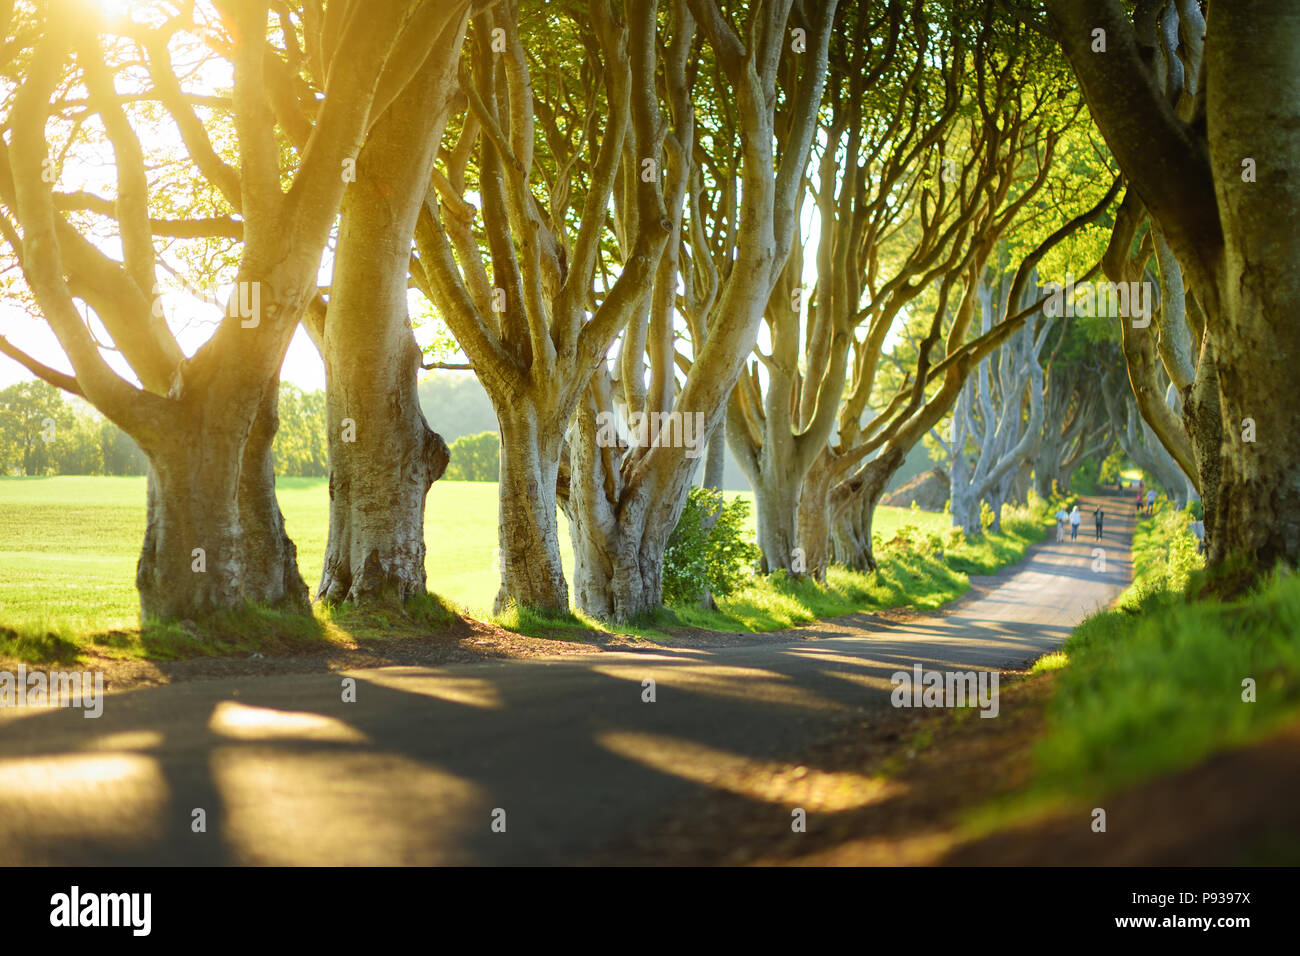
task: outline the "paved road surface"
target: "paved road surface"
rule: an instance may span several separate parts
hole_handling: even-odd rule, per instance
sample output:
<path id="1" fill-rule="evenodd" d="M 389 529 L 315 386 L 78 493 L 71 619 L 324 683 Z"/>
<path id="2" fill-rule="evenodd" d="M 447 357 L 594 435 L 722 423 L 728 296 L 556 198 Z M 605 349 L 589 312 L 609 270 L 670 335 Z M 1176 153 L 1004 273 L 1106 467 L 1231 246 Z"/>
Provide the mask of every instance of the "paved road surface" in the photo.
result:
<path id="1" fill-rule="evenodd" d="M 650 819 L 663 807 L 712 785 L 728 767 L 792 759 L 838 716 L 889 706 L 890 674 L 919 664 L 936 671 L 1020 664 L 1060 645 L 1081 617 L 1110 603 L 1127 582 L 1132 513 L 1110 497 L 1105 572 L 1094 571 L 1091 510 L 1078 542 L 1049 542 L 948 610 L 889 627 L 854 617 L 800 631 L 816 639 L 748 647 L 661 650 L 425 668 L 393 667 L 351 672 L 197 681 L 110 695 L 101 719 L 86 720 L 78 710 L 0 709 L 0 864 L 549 864 L 578 862 Z M 356 703 L 342 702 L 343 677 L 356 680 Z M 645 679 L 655 680 L 655 703 L 642 702 Z M 494 811 L 504 811 L 505 833 L 493 832 Z M 195 832 L 196 811 L 203 811 L 207 831 Z"/>

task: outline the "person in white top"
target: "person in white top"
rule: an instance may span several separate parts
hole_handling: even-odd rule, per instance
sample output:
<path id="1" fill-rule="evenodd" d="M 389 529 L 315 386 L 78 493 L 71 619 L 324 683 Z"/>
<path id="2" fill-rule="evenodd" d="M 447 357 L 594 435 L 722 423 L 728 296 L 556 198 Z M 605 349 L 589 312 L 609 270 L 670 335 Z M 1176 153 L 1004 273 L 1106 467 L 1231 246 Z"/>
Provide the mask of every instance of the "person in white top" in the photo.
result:
<path id="1" fill-rule="evenodd" d="M 1082 519 L 1078 506 L 1075 505 L 1070 513 L 1069 518 L 1071 526 L 1071 540 L 1076 540 L 1078 534 Z"/>

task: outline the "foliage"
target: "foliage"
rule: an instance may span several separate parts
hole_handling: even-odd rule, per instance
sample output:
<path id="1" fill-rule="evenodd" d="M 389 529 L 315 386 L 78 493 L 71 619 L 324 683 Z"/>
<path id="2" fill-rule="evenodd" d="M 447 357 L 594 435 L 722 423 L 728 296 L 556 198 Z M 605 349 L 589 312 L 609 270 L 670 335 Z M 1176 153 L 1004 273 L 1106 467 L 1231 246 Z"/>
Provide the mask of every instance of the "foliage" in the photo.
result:
<path id="1" fill-rule="evenodd" d="M 1076 492 L 1062 492 L 1059 488 L 1057 482 L 1053 481 L 1053 490 L 1047 502 L 1047 509 L 1049 514 L 1053 515 L 1062 508 L 1068 512 L 1079 503 L 1080 497 Z"/>
<path id="2" fill-rule="evenodd" d="M 681 515 L 665 550 L 663 573 L 663 599 L 666 604 L 683 605 L 699 601 L 707 591 L 719 597 L 731 594 L 749 578 L 761 553 L 746 529 L 749 512 L 749 502 L 737 496 L 728 502 L 721 491 L 696 487 L 690 491 Z"/>
<path id="3" fill-rule="evenodd" d="M 277 475 L 301 477 L 322 477 L 328 475 L 328 453 L 326 399 L 324 391 L 307 392 L 289 383 L 282 383 L 279 392 L 279 426 L 273 444 L 274 467 Z"/>
<path id="4" fill-rule="evenodd" d="M 1099 474 L 1098 479 L 1102 486 L 1113 486 L 1124 470 L 1132 467 L 1132 463 L 1124 452 L 1122 448 L 1117 445 L 1102 463 Z"/>
<path id="5" fill-rule="evenodd" d="M 112 475 L 143 474 L 146 467 L 144 456 L 132 439 L 88 405 L 77 398 L 68 398 L 56 387 L 42 381 L 27 381 L 0 390 L 0 475 L 40 476 L 47 475 Z"/>
<path id="6" fill-rule="evenodd" d="M 1097 493 L 1099 486 L 1099 476 L 1100 466 L 1098 462 L 1090 460 L 1083 463 L 1070 477 L 1071 489 L 1078 494 L 1087 495 L 1093 495 Z"/>
<path id="7" fill-rule="evenodd" d="M 147 459 L 133 439 L 89 405 L 75 398 L 68 399 L 54 386 L 42 381 L 22 382 L 0 390 L 0 474 L 27 476 L 58 475 L 143 475 L 147 469 Z M 273 446 L 276 474 L 301 477 L 323 477 L 329 474 L 324 391 L 306 392 L 289 383 L 282 383 L 279 392 L 279 426 Z"/>
<path id="8" fill-rule="evenodd" d="M 497 432 L 486 431 L 473 435 L 460 436 L 449 445 L 450 459 L 444 478 L 450 480 L 495 482 L 499 480 L 499 462 L 500 440 Z"/>
<path id="9" fill-rule="evenodd" d="M 1138 597 L 1157 592 L 1180 594 L 1186 591 L 1195 573 L 1205 568 L 1205 559 L 1198 551 L 1198 539 L 1191 533 L 1191 523 L 1197 519 L 1191 509 L 1177 510 L 1164 497 L 1157 501 L 1154 515 L 1140 520 L 1135 531 L 1132 548 L 1134 568 L 1133 594 Z"/>
<path id="10" fill-rule="evenodd" d="M 496 429 L 498 424 L 495 411 L 485 391 L 475 376 L 464 372 L 440 370 L 429 374 L 420 381 L 418 391 L 421 409 L 430 427 L 450 445 L 459 437 Z"/>

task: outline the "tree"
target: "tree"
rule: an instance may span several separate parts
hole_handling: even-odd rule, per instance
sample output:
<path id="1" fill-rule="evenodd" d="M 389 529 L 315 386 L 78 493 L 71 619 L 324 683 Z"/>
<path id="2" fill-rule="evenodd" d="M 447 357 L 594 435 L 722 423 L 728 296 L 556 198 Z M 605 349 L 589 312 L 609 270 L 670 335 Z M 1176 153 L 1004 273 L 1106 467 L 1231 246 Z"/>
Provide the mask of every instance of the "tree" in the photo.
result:
<path id="1" fill-rule="evenodd" d="M 82 403 L 70 407 L 71 419 L 68 426 L 58 430 L 50 449 L 54 458 L 53 472 L 60 475 L 95 475 L 105 473 L 100 437 L 100 417 Z"/>
<path id="2" fill-rule="evenodd" d="M 1300 13 L 1292 5 L 1253 0 L 1216 4 L 1207 26 L 1197 2 L 1143 3 L 1131 20 L 1120 0 L 1047 0 L 1051 28 L 1076 73 L 1093 116 L 1160 240 L 1167 243 L 1202 314 L 1204 329 L 1190 308 L 1190 354 L 1199 354 L 1194 380 L 1187 384 L 1177 366 L 1168 372 L 1183 396 L 1183 419 L 1193 445 L 1203 500 L 1210 564 L 1242 563 L 1247 572 L 1237 584 L 1280 561 L 1294 566 L 1300 558 L 1300 444 L 1289 402 L 1300 332 L 1293 305 L 1300 294 L 1300 222 L 1276 212 L 1298 206 L 1300 186 L 1293 173 L 1300 160 L 1300 95 L 1294 84 L 1294 65 L 1300 52 Z M 1165 441 L 1152 415 L 1158 401 L 1138 395 L 1143 414 Z"/>
<path id="3" fill-rule="evenodd" d="M 1039 496 L 1045 500 L 1052 494 L 1054 486 L 1063 491 L 1069 489 L 1072 474 L 1082 464 L 1100 454 L 1111 440 L 1113 423 L 1105 415 L 1101 370 L 1089 364 L 1053 356 L 1049 361 L 1045 374 L 1044 395 L 1044 433 L 1033 458 L 1035 487 Z"/>
<path id="4" fill-rule="evenodd" d="M 300 68 L 315 71 L 325 92 L 308 118 L 311 146 L 292 169 L 281 168 L 280 136 L 300 117 L 280 110 L 267 74 L 295 51 L 274 49 L 270 40 L 293 15 L 281 7 L 275 30 L 268 22 L 267 2 L 224 0 L 213 10 L 188 7 L 144 21 L 96 19 L 92 9 L 57 1 L 37 8 L 19 33 L 24 42 L 5 47 L 6 69 L 20 63 L 20 84 L 9 105 L 10 142 L 0 150 L 0 225 L 36 301 L 71 363 L 74 375 L 63 375 L 1 340 L 0 349 L 40 377 L 85 398 L 139 442 L 150 462 L 146 534 L 136 579 L 145 617 L 195 618 L 249 601 L 303 608 L 308 596 L 275 499 L 271 449 L 276 423 L 278 372 L 290 339 L 316 292 L 316 272 L 346 184 L 340 172 L 355 159 L 370 128 L 426 58 L 444 23 L 460 13 L 460 5 L 426 2 L 368 7 L 341 0 L 299 11 L 311 56 Z M 154 242 L 160 236 L 241 238 L 226 315 L 195 354 L 186 358 L 159 307 L 154 283 L 160 264 L 174 268 Z M 159 105 L 185 145 L 186 162 L 169 164 L 198 180 L 220 213 L 169 220 L 162 197 L 150 191 L 146 148 L 161 148 L 146 132 Z M 234 65 L 231 93 L 204 102 L 210 121 L 200 121 L 194 94 L 184 91 L 173 59 L 199 52 L 213 43 Z M 115 196 L 60 192 L 57 161 L 49 158 L 50 140 L 112 161 Z M 77 306 L 80 301 L 92 311 L 133 373 L 134 381 L 114 372 Z M 147 63 L 148 81 L 138 102 L 116 90 L 118 68 Z M 90 216 L 120 235 L 121 258 L 115 258 L 91 242 Z"/>
<path id="5" fill-rule="evenodd" d="M 495 408 L 501 433 L 499 525 L 502 585 L 495 604 L 499 610 L 514 604 L 567 614 L 570 600 L 560 560 L 556 491 L 564 433 L 595 369 L 645 296 L 670 232 L 657 179 L 618 177 L 622 156 L 659 163 L 660 110 L 655 93 L 656 1 L 628 0 L 621 23 L 609 0 L 595 0 L 585 9 L 542 10 L 537 17 L 538 44 L 585 55 L 573 72 L 586 78 L 581 122 L 566 129 L 572 150 L 556 159 L 557 177 L 543 184 L 534 117 L 550 115 L 546 101 L 534 86 L 522 36 L 519 3 L 507 0 L 473 17 L 468 65 L 461 85 L 470 109 L 453 147 L 442 152 L 445 172 L 434 176 L 438 202 L 429 199 L 418 220 L 416 284 L 434 303 L 472 363 Z M 595 279 L 616 184 L 636 214 L 624 268 L 596 302 Z M 466 198 L 471 159 L 475 161 L 482 218 L 481 233 L 474 228 L 479 212 Z M 576 30 L 578 42 L 561 46 L 554 38 Z M 547 138 L 549 152 L 567 139 L 564 135 Z M 491 274 L 486 270 L 480 244 L 487 246 Z"/>
<path id="6" fill-rule="evenodd" d="M 318 598 L 330 602 L 372 603 L 393 600 L 400 603 L 426 593 L 424 522 L 426 494 L 448 465 L 448 449 L 442 437 L 429 428 L 419 404 L 417 384 L 422 358 L 406 307 L 415 223 L 430 191 L 434 160 L 455 92 L 455 77 L 469 12 L 468 0 L 447 5 L 432 52 L 375 125 L 355 164 L 355 180 L 343 196 L 331 284 L 320 337 L 327 376 L 327 407 L 330 450 L 330 529 Z"/>
<path id="7" fill-rule="evenodd" d="M 664 178 L 672 240 L 656 274 L 649 307 L 636 312 L 624 336 L 617 389 L 608 367 L 597 370 L 571 439 L 567 506 L 574 545 L 577 603 L 594 616 L 623 622 L 661 607 L 663 552 L 682 512 L 706 438 L 717 428 L 794 243 L 799 204 L 825 80 L 828 45 L 837 6 L 835 0 L 795 11 L 790 1 L 753 6 L 738 30 L 714 0 L 693 0 L 673 5 L 674 41 L 666 45 L 665 76 L 671 121 Z M 724 264 L 704 262 L 710 252 L 696 244 L 693 268 L 716 269 L 720 277 L 708 320 L 694 322 L 692 357 L 678 389 L 672 318 L 682 260 L 678 258 L 695 146 L 689 68 L 690 38 L 697 27 L 710 47 L 722 84 L 717 97 L 732 105 L 739 142 L 739 217 L 728 217 L 735 241 L 723 241 L 730 259 Z M 615 425 L 615 397 L 620 396 L 636 440 L 618 440 Z M 700 315 L 698 303 L 687 311 Z"/>
<path id="8" fill-rule="evenodd" d="M 823 574 L 833 540 L 836 559 L 852 567 L 874 571 L 871 523 L 876 504 L 909 451 L 948 414 L 974 364 L 1005 341 L 1035 309 L 1022 310 L 975 339 L 967 336 L 975 312 L 979 279 L 999 241 L 1018 232 L 1027 252 L 1013 282 L 1012 300 L 1017 301 L 1029 274 L 1050 250 L 1099 216 L 1114 198 L 1117 187 L 1055 229 L 1064 208 L 1097 194 L 1096 184 L 1076 190 L 1067 199 L 1042 204 L 1051 210 L 1050 223 L 1034 200 L 1049 180 L 1060 138 L 1075 125 L 1075 112 L 1051 67 L 1044 67 L 1023 31 L 1003 31 L 990 14 L 970 25 L 957 20 L 952 29 L 978 31 L 967 58 L 955 58 L 951 68 L 976 78 L 964 118 L 948 135 L 947 153 L 965 160 L 952 165 L 954 180 L 945 199 L 943 174 L 932 187 L 941 201 L 919 207 L 917 237 L 909 237 L 903 248 L 913 248 L 902 283 L 867 288 L 867 335 L 854 345 L 850 385 L 838 415 L 836 439 L 821 452 L 809 473 L 800 500 L 799 536 L 810 570 Z M 897 313 L 892 301 L 901 295 L 907 303 L 932 282 L 938 285 L 929 321 L 916 347 L 915 368 L 894 390 L 877 391 L 885 343 Z"/>
<path id="9" fill-rule="evenodd" d="M 981 503 L 987 502 L 993 513 L 993 530 L 1000 530 L 1001 509 L 1023 464 L 1033 456 L 1042 438 L 1044 426 L 1044 379 L 1041 356 L 1053 319 L 1036 314 L 1024 323 L 999 349 L 979 362 L 974 375 L 967 378 L 954 406 L 950 458 L 951 508 L 953 525 L 973 534 L 981 531 Z M 991 283 L 982 276 L 977 287 L 984 335 L 1010 315 L 1039 302 L 1039 291 L 1033 279 L 1023 286 L 1019 300 L 1010 299 L 1010 275 Z M 968 442 L 974 446 L 974 456 L 967 451 Z"/>
<path id="10" fill-rule="evenodd" d="M 16 473 L 29 476 L 47 474 L 56 466 L 52 444 L 73 429 L 75 418 L 63 401 L 59 389 L 42 381 L 18 383 L 0 390 L 0 474 Z"/>
<path id="11" fill-rule="evenodd" d="M 1111 432 L 1129 459 L 1165 489 L 1180 511 L 1189 502 L 1198 498 L 1193 478 L 1185 473 L 1159 440 L 1151 427 L 1140 414 L 1135 396 L 1122 374 L 1112 371 L 1108 376 L 1102 394 Z M 1166 390 L 1166 401 L 1178 402 L 1178 392 L 1170 382 Z"/>
<path id="12" fill-rule="evenodd" d="M 857 326 L 869 315 L 861 300 L 870 288 L 892 320 L 923 285 L 906 282 L 917 272 L 941 267 L 946 220 L 957 208 L 947 203 L 945 175 L 930 227 L 880 289 L 881 252 L 933 198 L 924 188 L 935 172 L 926 156 L 938 149 L 960 106 L 960 86 L 942 41 L 931 58 L 931 28 L 921 7 L 892 2 L 847 6 L 829 52 L 829 111 L 819 131 L 822 142 L 814 197 L 820 225 L 816 256 L 817 278 L 802 322 L 804 253 L 799 235 L 765 312 L 770 352 L 759 350 L 731 396 L 725 434 L 756 495 L 758 532 L 765 570 L 795 570 L 799 539 L 797 523 L 804 481 L 834 428 Z M 950 170 L 952 157 L 937 156 L 939 167 Z M 872 330 L 888 329 L 889 322 L 877 319 Z M 815 561 L 815 575 L 825 567 Z"/>
<path id="13" fill-rule="evenodd" d="M 321 477 L 328 475 L 328 446 L 326 435 L 325 394 L 318 391 L 306 392 L 288 382 L 280 384 L 278 410 L 279 425 L 273 444 L 274 470 L 278 476 Z"/>

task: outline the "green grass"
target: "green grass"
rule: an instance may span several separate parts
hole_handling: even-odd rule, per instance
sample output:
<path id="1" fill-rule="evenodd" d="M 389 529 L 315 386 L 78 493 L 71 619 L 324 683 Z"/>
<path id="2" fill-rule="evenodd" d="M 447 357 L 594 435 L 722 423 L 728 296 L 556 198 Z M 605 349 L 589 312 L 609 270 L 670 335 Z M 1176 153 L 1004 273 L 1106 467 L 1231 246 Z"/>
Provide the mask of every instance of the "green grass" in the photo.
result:
<path id="1" fill-rule="evenodd" d="M 134 585 L 135 569 L 144 532 L 145 482 L 143 478 L 53 477 L 49 478 L 0 478 L 0 622 L 40 621 L 75 632 L 130 627 L 138 622 L 138 601 Z M 494 599 L 500 578 L 492 563 L 496 552 L 497 486 L 493 483 L 439 481 L 429 495 L 426 510 L 427 571 L 430 587 L 451 603 L 483 617 Z M 326 479 L 280 478 L 276 492 L 290 536 L 297 546 L 301 573 L 313 591 L 319 582 L 328 530 L 328 484 Z M 560 514 L 561 541 L 568 542 L 567 522 Z M 566 547 L 563 556 L 566 573 L 572 573 L 571 555 Z"/>
<path id="2" fill-rule="evenodd" d="M 806 578 L 789 578 L 779 572 L 718 600 L 718 611 L 689 608 L 674 608 L 677 618 L 686 624 L 720 630 L 762 631 L 798 625 L 855 612 L 909 606 L 922 610 L 936 609 L 968 590 L 970 574 L 988 574 L 1022 559 L 1031 545 L 1046 536 L 1046 517 L 1028 509 L 1006 509 L 1002 530 L 931 551 L 923 539 L 929 534 L 951 531 L 948 515 L 881 508 L 873 521 L 879 567 L 875 573 L 864 573 L 834 565 L 828 571 L 825 586 Z M 919 527 L 921 541 L 913 546 L 888 544 L 908 524 Z"/>
<path id="3" fill-rule="evenodd" d="M 144 478 L 54 477 L 49 478 L 0 478 L 0 633 L 0 654 L 32 660 L 73 659 L 91 640 L 103 651 L 158 659 L 318 647 L 324 642 L 373 639 L 419 626 L 444 626 L 456 609 L 530 635 L 582 639 L 589 631 L 609 629 L 579 612 L 556 620 L 517 610 L 493 619 L 489 611 L 497 590 L 497 488 L 495 483 L 439 481 L 429 495 L 426 513 L 428 586 L 439 595 L 423 606 L 389 614 L 317 608 L 311 618 L 252 607 L 192 632 L 175 625 L 139 629 L 134 574 L 144 530 Z M 918 542 L 916 548 L 881 546 L 881 571 L 868 575 L 833 567 L 826 586 L 805 580 L 762 579 L 719 601 L 720 611 L 666 610 L 618 631 L 652 638 L 677 624 L 730 631 L 771 630 L 859 610 L 908 605 L 930 610 L 967 590 L 967 575 L 989 573 L 1020 559 L 1033 541 L 1041 538 L 1044 522 L 1035 517 L 1008 517 L 1003 533 L 947 545 L 942 556 L 928 552 L 923 540 L 932 534 L 947 539 L 951 517 L 905 508 L 878 508 L 873 523 L 879 542 L 892 541 L 903 531 Z M 327 480 L 289 478 L 278 481 L 277 494 L 305 581 L 314 589 L 319 579 L 328 529 Z M 567 525 L 559 515 L 564 571 L 573 573 Z"/>
<path id="4" fill-rule="evenodd" d="M 1278 576 L 1249 597 L 1230 603 L 1189 602 L 1174 592 L 1151 592 L 1122 610 L 1095 616 L 1079 627 L 1064 648 L 1070 663 L 1062 672 L 1048 714 L 1048 732 L 1037 753 L 1042 786 L 1057 793 L 1080 792 L 1101 793 L 1195 763 L 1214 752 L 1248 743 L 1300 715 L 1300 578 Z M 1243 680 L 1255 680 L 1255 703 L 1243 701 Z"/>
<path id="5" fill-rule="evenodd" d="M 1041 660 L 1034 671 L 1058 670 L 1055 692 L 1047 710 L 1045 735 L 1036 751 L 1036 792 L 1039 797 L 1086 793 L 1092 796 L 1194 764 L 1214 752 L 1248 743 L 1300 716 L 1300 576 L 1280 572 L 1244 598 L 1224 603 L 1193 600 L 1202 562 L 1186 529 L 1189 517 L 1166 506 L 1138 523 L 1134 548 L 1135 580 L 1114 610 L 1092 616 L 1078 627 L 1061 651 Z M 1243 701 L 1243 680 L 1255 680 L 1256 702 Z"/>

